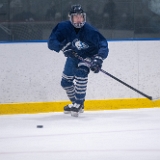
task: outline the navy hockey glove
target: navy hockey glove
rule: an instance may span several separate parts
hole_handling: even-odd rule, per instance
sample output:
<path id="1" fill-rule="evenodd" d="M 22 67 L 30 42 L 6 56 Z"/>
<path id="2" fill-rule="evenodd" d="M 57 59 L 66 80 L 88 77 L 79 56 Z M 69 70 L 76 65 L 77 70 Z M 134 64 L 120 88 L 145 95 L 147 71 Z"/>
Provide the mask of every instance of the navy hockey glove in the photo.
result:
<path id="1" fill-rule="evenodd" d="M 69 46 L 64 49 L 66 50 L 63 50 L 63 52 L 66 58 L 67 57 L 75 58 L 76 52 L 75 50 L 77 49 L 71 45 L 73 44 L 70 44 Z"/>
<path id="2" fill-rule="evenodd" d="M 102 66 L 103 60 L 101 57 L 96 56 L 91 62 L 91 64 L 90 68 L 94 73 L 98 73 L 100 70 Z"/>

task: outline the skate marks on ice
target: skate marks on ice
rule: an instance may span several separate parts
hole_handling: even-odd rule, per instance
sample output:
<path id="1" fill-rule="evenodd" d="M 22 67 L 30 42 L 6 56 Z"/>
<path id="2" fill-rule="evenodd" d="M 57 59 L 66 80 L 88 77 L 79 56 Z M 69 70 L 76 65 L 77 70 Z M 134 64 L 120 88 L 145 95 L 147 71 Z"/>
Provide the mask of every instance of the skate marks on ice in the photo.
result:
<path id="1" fill-rule="evenodd" d="M 138 109 L 134 110 L 98 111 L 86 111 L 77 118 L 61 113 L 53 113 L 26 115 L 0 116 L 0 159 L 10 160 L 11 159 L 16 160 L 21 159 L 26 160 L 28 159 L 33 160 L 37 159 L 42 160 L 46 159 L 49 160 L 53 159 L 60 160 L 64 159 L 69 160 L 74 159 L 95 160 L 99 159 L 104 160 L 108 159 L 113 160 L 121 159 L 126 160 L 130 159 L 145 160 L 156 160 L 160 159 L 160 123 L 159 125 L 160 117 L 160 109 Z M 36 128 L 37 125 L 43 125 L 43 128 Z"/>

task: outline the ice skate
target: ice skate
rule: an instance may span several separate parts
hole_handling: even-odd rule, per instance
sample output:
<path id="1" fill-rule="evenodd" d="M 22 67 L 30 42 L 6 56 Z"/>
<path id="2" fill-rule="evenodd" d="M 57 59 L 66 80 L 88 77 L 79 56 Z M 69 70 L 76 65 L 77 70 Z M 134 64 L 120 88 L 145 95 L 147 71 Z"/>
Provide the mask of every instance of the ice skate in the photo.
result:
<path id="1" fill-rule="evenodd" d="M 71 109 L 73 106 L 73 104 L 68 104 L 70 105 L 66 105 L 64 108 L 64 114 L 70 114 L 71 113 Z"/>
<path id="2" fill-rule="evenodd" d="M 78 117 L 79 113 L 83 113 L 83 104 L 79 104 L 75 103 L 74 104 L 71 109 L 71 116 L 76 117 Z"/>
<path id="3" fill-rule="evenodd" d="M 82 104 L 82 107 L 79 112 L 82 113 L 84 113 L 84 104 Z"/>

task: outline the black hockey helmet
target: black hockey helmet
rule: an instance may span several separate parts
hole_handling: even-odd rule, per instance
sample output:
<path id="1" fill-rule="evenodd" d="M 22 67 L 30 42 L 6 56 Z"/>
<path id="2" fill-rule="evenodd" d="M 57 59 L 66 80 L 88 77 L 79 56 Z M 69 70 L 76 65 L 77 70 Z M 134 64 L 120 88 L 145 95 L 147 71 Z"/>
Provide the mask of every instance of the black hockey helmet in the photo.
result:
<path id="1" fill-rule="evenodd" d="M 82 9 L 81 5 L 77 4 L 75 5 L 73 5 L 71 6 L 70 15 L 73 14 L 77 14 L 75 13 L 79 14 L 77 13 L 81 14 L 79 13 L 84 13 L 83 9 Z"/>
<path id="2" fill-rule="evenodd" d="M 70 20 L 73 26 L 77 28 L 79 28 L 83 27 L 83 26 L 86 22 L 86 14 L 83 10 L 82 6 L 79 4 L 74 4 L 76 5 L 72 5 L 69 13 Z M 75 14 L 79 14 L 83 15 L 84 21 L 80 23 L 73 23 L 73 15 L 77 15 Z"/>

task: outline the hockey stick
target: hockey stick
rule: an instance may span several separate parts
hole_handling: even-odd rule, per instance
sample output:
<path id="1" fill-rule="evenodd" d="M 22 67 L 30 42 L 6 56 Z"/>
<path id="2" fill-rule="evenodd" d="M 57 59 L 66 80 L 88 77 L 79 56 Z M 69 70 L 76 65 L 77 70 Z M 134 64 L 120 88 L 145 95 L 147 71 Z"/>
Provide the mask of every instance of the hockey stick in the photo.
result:
<path id="1" fill-rule="evenodd" d="M 154 99 L 150 96 L 140 91 L 126 83 L 114 76 L 102 69 L 100 69 L 100 71 L 114 79 L 126 86 L 131 89 L 145 97 L 149 99 L 149 100 L 153 100 Z"/>
<path id="2" fill-rule="evenodd" d="M 116 80 L 117 81 L 131 89 L 143 96 L 150 100 L 152 100 L 154 99 L 150 96 L 140 91 L 133 87 L 121 80 L 111 74 L 106 71 L 102 69 L 100 69 L 101 72 Z M 75 54 L 75 58 L 76 57 L 80 60 L 89 64 L 91 64 L 91 63 L 85 60 L 81 57 L 75 53 L 74 56 Z"/>
<path id="3" fill-rule="evenodd" d="M 102 69 L 100 69 L 101 72 L 105 74 L 119 82 L 124 85 L 136 92 L 150 100 L 153 100 L 152 96 L 150 96 L 140 91 L 133 87 L 121 80 L 111 74 L 106 71 Z M 89 64 L 90 66 L 91 62 L 89 62 L 84 59 L 76 53 L 75 52 L 73 53 L 75 57 L 84 62 Z M 71 43 L 70 42 L 66 44 L 67 45 L 63 47 L 62 50 L 63 52 Z"/>

